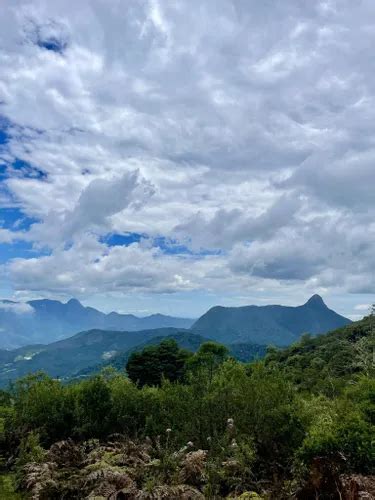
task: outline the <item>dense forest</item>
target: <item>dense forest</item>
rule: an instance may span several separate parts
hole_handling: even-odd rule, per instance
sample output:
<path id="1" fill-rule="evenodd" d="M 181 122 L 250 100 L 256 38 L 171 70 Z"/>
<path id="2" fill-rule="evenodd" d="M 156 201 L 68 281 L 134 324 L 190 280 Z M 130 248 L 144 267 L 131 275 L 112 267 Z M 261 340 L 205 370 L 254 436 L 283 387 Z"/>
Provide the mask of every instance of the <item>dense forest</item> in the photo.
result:
<path id="1" fill-rule="evenodd" d="M 3 476 L 1 498 L 68 499 L 78 498 L 127 499 L 260 499 L 338 499 L 375 498 L 375 365 L 374 360 L 375 338 L 374 318 L 370 317 L 319 337 L 304 335 L 299 341 L 284 349 L 269 348 L 264 359 L 245 364 L 234 359 L 225 346 L 212 342 L 204 342 L 195 353 L 180 348 L 172 338 L 130 354 L 122 370 L 106 367 L 99 374 L 67 384 L 41 373 L 30 375 L 18 380 L 0 394 L 0 439 Z M 5 493 L 14 486 L 18 493 Z"/>

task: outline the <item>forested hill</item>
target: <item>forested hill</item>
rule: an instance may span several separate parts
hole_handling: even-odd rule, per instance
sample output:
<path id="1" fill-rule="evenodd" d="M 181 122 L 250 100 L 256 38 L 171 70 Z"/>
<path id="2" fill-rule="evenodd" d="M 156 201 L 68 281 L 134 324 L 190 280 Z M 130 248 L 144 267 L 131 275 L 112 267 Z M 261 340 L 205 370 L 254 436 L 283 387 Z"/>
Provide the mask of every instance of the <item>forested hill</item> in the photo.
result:
<path id="1" fill-rule="evenodd" d="M 42 370 L 51 376 L 63 378 L 73 376 L 82 369 L 109 359 L 115 354 L 132 348 L 155 337 L 162 337 L 185 331 L 172 328 L 163 328 L 132 332 L 97 330 L 91 330 L 79 333 L 69 338 L 45 345 L 30 346 L 12 351 L 0 351 L 0 386 L 8 385 L 9 381 L 27 374 Z"/>
<path id="2" fill-rule="evenodd" d="M 5 386 L 12 380 L 24 375 L 41 370 L 52 376 L 65 379 L 74 377 L 80 374 L 94 373 L 102 366 L 111 364 L 117 366 L 127 359 L 129 349 L 149 343 L 155 343 L 154 339 L 174 335 L 179 345 L 195 351 L 199 342 L 199 337 L 220 342 L 228 346 L 233 356 L 242 361 L 250 361 L 253 357 L 262 356 L 265 351 L 265 346 L 272 344 L 282 346 L 295 342 L 303 332 L 309 332 L 313 334 L 326 332 L 330 329 L 350 323 L 347 319 L 330 310 L 319 296 L 313 296 L 305 305 L 297 307 L 271 306 L 258 307 L 252 306 L 233 308 L 215 307 L 202 316 L 191 329 L 164 328 L 135 331 L 124 331 L 95 329 L 79 333 L 71 337 L 45 345 L 40 344 L 23 347 L 12 351 L 0 350 L 0 385 Z M 77 303 L 69 303 L 72 321 L 74 310 L 80 316 L 82 307 Z M 53 307 L 48 303 L 48 318 L 54 309 L 61 311 L 61 303 L 56 302 Z M 87 313 L 90 308 L 83 308 Z M 39 303 L 38 308 L 44 308 Z"/>
<path id="3" fill-rule="evenodd" d="M 158 345 L 164 340 L 175 340 L 179 347 L 187 350 L 193 352 L 197 351 L 201 344 L 209 340 L 199 335 L 195 335 L 186 330 L 185 332 L 169 333 L 169 335 L 163 336 L 157 336 L 149 339 L 130 349 L 122 351 L 116 354 L 108 360 L 88 366 L 78 372 L 74 378 L 86 377 L 98 373 L 103 369 L 107 367 L 112 367 L 118 370 L 123 371 L 130 356 L 133 352 L 137 352 L 148 346 Z"/>
<path id="4" fill-rule="evenodd" d="M 141 352 L 133 353 L 127 362 L 127 373 L 107 370 L 100 374 L 67 384 L 40 373 L 18 380 L 6 391 L 0 391 L 0 445 L 4 459 L 15 475 L 22 498 L 43 498 L 170 499 L 219 499 L 330 500 L 375 498 L 375 366 L 373 362 L 375 318 L 366 319 L 315 338 L 306 335 L 298 342 L 284 349 L 270 348 L 264 360 L 243 364 L 234 359 L 223 345 L 205 341 L 194 354 L 179 348 L 174 339 L 164 340 L 157 346 L 147 345 Z M 74 338 L 89 348 L 90 334 L 84 333 Z M 187 342 L 201 342 L 186 332 L 180 332 Z M 107 332 L 94 332 L 94 338 L 98 338 Z"/>
<path id="5" fill-rule="evenodd" d="M 71 378 L 78 378 L 90 376 L 98 373 L 107 367 L 112 367 L 120 371 L 123 371 L 131 354 L 140 351 L 146 347 L 160 344 L 163 340 L 172 340 L 176 342 L 178 346 L 191 352 L 196 352 L 202 344 L 210 340 L 199 335 L 187 331 L 164 336 L 154 337 L 128 350 L 120 352 L 108 360 L 85 368 L 77 373 Z M 254 344 L 230 344 L 227 346 L 229 354 L 241 362 L 250 362 L 254 360 L 263 358 L 266 353 L 266 346 Z"/>
<path id="6" fill-rule="evenodd" d="M 375 318 L 367 317 L 362 320 L 316 337 L 305 335 L 297 342 L 283 349 L 269 348 L 265 361 L 268 366 L 272 366 L 284 372 L 286 377 L 303 390 L 319 392 L 323 389 L 327 392 L 335 392 L 358 374 L 375 375 Z"/>
<path id="7" fill-rule="evenodd" d="M 182 347 L 194 353 L 204 341 L 210 340 L 187 330 L 182 330 L 171 328 L 165 328 L 132 332 L 125 332 L 94 330 L 80 333 L 66 339 L 46 345 L 27 346 L 13 351 L 0 351 L 0 387 L 6 387 L 9 382 L 27 374 L 43 370 L 49 375 L 66 380 L 93 374 L 108 366 L 112 366 L 123 371 L 129 356 L 132 352 L 140 350 L 146 346 L 159 344 L 163 339 L 173 339 Z M 255 345 L 247 343 L 228 345 L 229 351 L 236 359 L 247 362 L 253 359 L 263 357 L 266 351 L 266 346 Z"/>
<path id="8" fill-rule="evenodd" d="M 271 344 L 282 346 L 288 345 L 297 340 L 303 333 L 320 334 L 351 323 L 351 321 L 328 308 L 319 295 L 313 295 L 304 305 L 296 307 L 289 307 L 277 305 L 261 306 L 227 307 L 215 306 L 195 322 L 192 329 L 198 333 L 224 343 L 245 342 L 250 342 L 258 344 Z"/>

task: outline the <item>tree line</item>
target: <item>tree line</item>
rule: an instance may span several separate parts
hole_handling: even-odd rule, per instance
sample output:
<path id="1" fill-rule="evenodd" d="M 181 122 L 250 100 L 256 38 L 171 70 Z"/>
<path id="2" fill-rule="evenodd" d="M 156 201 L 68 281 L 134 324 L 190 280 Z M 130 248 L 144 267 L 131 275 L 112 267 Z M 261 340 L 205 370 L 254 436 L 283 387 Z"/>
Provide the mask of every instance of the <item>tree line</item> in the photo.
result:
<path id="1" fill-rule="evenodd" d="M 15 382 L 8 390 L 0 392 L 0 435 L 2 454 L 19 473 L 21 484 L 26 464 L 43 462 L 46 451 L 56 442 L 72 439 L 77 444 L 96 439 L 98 443 L 108 441 L 110 435 L 119 435 L 138 443 L 153 442 L 154 457 L 169 471 L 151 478 L 149 472 L 137 480 L 141 489 L 144 482 L 153 481 L 155 486 L 173 481 L 173 471 L 178 469 L 178 450 L 185 449 L 184 453 L 205 452 L 204 479 L 198 489 L 209 498 L 224 498 L 232 491 L 279 491 L 271 498 L 289 498 L 299 490 L 305 493 L 299 498 L 309 498 L 310 489 L 326 488 L 328 496 L 321 498 L 336 498 L 327 485 L 338 475 L 355 473 L 370 474 L 375 470 L 375 380 L 373 372 L 358 368 L 342 374 L 337 365 L 343 361 L 336 358 L 337 368 L 330 384 L 320 378 L 323 343 L 330 353 L 332 339 L 328 336 L 325 340 L 306 337 L 287 350 L 270 349 L 265 359 L 248 364 L 240 363 L 229 356 L 225 346 L 211 342 L 202 345 L 195 354 L 179 348 L 174 341 L 169 340 L 130 355 L 125 372 L 107 369 L 100 374 L 75 383 L 65 384 L 42 373 L 30 375 Z M 318 467 L 321 479 L 319 486 L 312 481 Z M 228 472 L 230 462 L 235 471 Z"/>

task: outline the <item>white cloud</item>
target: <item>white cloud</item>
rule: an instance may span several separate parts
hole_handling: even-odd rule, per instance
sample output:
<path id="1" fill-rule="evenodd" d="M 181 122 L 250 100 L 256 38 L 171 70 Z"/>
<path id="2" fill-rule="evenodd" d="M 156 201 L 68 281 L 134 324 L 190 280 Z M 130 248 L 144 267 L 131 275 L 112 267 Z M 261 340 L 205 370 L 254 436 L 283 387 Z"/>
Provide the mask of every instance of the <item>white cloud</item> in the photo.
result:
<path id="1" fill-rule="evenodd" d="M 221 279 L 225 279 L 225 272 L 221 270 L 223 262 L 219 257 L 207 257 L 203 259 L 195 259 L 194 257 L 166 256 L 158 249 L 142 243 L 134 243 L 126 247 L 115 247 L 109 248 L 104 244 L 99 243 L 93 236 L 86 236 L 68 249 L 57 249 L 50 255 L 37 258 L 13 260 L 7 267 L 15 288 L 20 291 L 30 291 L 71 296 L 84 296 L 88 294 L 111 292 L 121 292 L 128 293 L 135 292 L 168 293 L 198 289 L 210 285 L 211 281 L 219 277 L 209 275 L 218 271 Z"/>
<path id="2" fill-rule="evenodd" d="M 6 301 L 4 302 L 0 301 L 0 310 L 17 314 L 33 314 L 34 310 L 32 306 L 26 303 L 18 302 L 10 302 Z"/>
<path id="3" fill-rule="evenodd" d="M 17 205 L 25 215 L 40 220 L 28 231 L 16 235 L 50 251 L 50 255 L 7 262 L 6 273 L 15 290 L 25 293 L 78 294 L 136 290 L 152 293 L 199 291 L 241 294 L 243 287 L 294 294 L 321 287 L 329 293 L 339 290 L 356 293 L 375 292 L 374 261 L 374 125 L 375 77 L 372 50 L 375 34 L 371 21 L 375 3 L 365 0 L 355 6 L 350 0 L 309 2 L 290 0 L 278 3 L 252 0 L 224 0 L 164 2 L 153 0 L 129 3 L 99 0 L 79 2 L 72 12 L 62 0 L 5 0 L 0 25 L 0 112 L 7 119 L 9 142 L 0 148 L 0 157 L 9 170 L 0 193 L 0 206 Z M 146 234 L 152 238 L 169 238 L 196 251 L 203 250 L 202 255 L 172 254 L 143 243 L 109 249 L 99 238 L 110 232 Z M 0 228 L 0 242 L 11 244 L 16 234 Z M 15 157 L 30 164 L 26 171 L 11 166 Z M 205 255 L 212 248 L 221 252 L 218 256 Z"/>
<path id="4" fill-rule="evenodd" d="M 357 311 L 363 311 L 368 312 L 370 309 L 370 304 L 359 304 L 354 307 L 354 309 Z"/>
<path id="5" fill-rule="evenodd" d="M 142 207 L 154 193 L 152 184 L 140 176 L 137 170 L 124 173 L 121 177 L 108 179 L 98 178 L 93 179 L 82 191 L 76 203 L 71 210 L 67 209 L 57 211 L 52 209 L 44 218 L 42 223 L 34 224 L 30 232 L 30 237 L 36 241 L 42 242 L 51 247 L 68 242 L 88 231 L 93 231 L 97 234 L 104 234 L 112 229 L 111 217 L 129 207 L 136 211 Z"/>
<path id="6" fill-rule="evenodd" d="M 0 243 L 11 243 L 14 239 L 14 234 L 13 232 L 6 229 L 0 228 Z"/>

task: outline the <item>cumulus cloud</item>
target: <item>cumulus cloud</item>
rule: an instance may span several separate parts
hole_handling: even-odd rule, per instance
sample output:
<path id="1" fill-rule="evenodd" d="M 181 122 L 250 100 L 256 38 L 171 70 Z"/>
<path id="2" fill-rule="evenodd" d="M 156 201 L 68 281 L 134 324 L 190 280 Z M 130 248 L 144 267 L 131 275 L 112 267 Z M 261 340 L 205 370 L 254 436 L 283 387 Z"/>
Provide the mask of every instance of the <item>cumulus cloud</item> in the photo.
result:
<path id="1" fill-rule="evenodd" d="M 257 215 L 250 213 L 239 208 L 234 208 L 230 210 L 223 208 L 218 209 L 209 219 L 205 218 L 201 211 L 195 214 L 186 222 L 175 227 L 176 234 L 180 234 L 182 238 L 190 239 L 194 247 L 209 248 L 213 247 L 218 249 L 227 248 L 231 248 L 236 242 L 245 241 L 267 240 L 274 237 L 276 233 L 284 227 L 293 225 L 296 213 L 301 206 L 300 200 L 296 197 L 292 198 L 287 196 L 283 196 L 277 200 L 267 209 Z"/>
<path id="2" fill-rule="evenodd" d="M 15 238 L 15 236 L 13 232 L 6 229 L 0 228 L 0 243 L 11 243 Z"/>
<path id="3" fill-rule="evenodd" d="M 19 302 L 4 301 L 0 301 L 0 310 L 11 313 L 23 315 L 26 314 L 31 314 L 35 313 L 33 308 L 30 304 Z"/>
<path id="4" fill-rule="evenodd" d="M 313 2 L 288 1 L 222 0 L 165 2 L 150 0 L 123 5 L 120 1 L 83 0 L 70 12 L 62 0 L 5 0 L 0 23 L 0 106 L 7 142 L 0 147 L 0 162 L 5 172 L 0 192 L 0 206 L 16 206 L 25 215 L 39 221 L 19 235 L 48 253 L 32 259 L 20 258 L 7 262 L 4 269 L 15 290 L 39 293 L 98 293 L 102 290 L 142 290 L 149 294 L 204 289 L 209 293 L 241 293 L 242 287 L 298 294 L 304 289 L 365 293 L 375 292 L 374 261 L 374 122 L 375 83 L 373 58 L 375 2 L 368 0 L 360 2 L 325 0 Z M 154 246 L 142 243 L 112 248 L 103 243 L 103 237 L 108 233 L 142 233 Z M 172 254 L 156 244 L 160 237 L 174 242 L 176 251 Z M 10 244 L 14 234 L 2 228 L 0 241 Z"/>
<path id="5" fill-rule="evenodd" d="M 198 289 L 208 285 L 209 275 L 217 269 L 221 274 L 222 261 L 216 257 L 209 257 L 197 260 L 192 257 L 166 256 L 158 249 L 142 243 L 135 243 L 125 247 L 116 247 L 108 248 L 105 244 L 99 243 L 93 236 L 86 236 L 67 250 L 57 249 L 50 255 L 38 258 L 24 259 L 15 259 L 9 265 L 7 270 L 11 275 L 15 288 L 19 291 L 30 291 L 80 296 L 87 294 L 111 292 L 137 292 L 168 293 Z"/>
<path id="6" fill-rule="evenodd" d="M 30 231 L 30 237 L 38 241 L 42 241 L 50 247 L 66 242 L 91 230 L 98 234 L 102 234 L 111 230 L 110 217 L 122 211 L 127 207 L 131 207 L 134 211 L 140 209 L 154 193 L 152 184 L 140 176 L 136 170 L 123 173 L 122 177 L 109 179 L 97 178 L 91 181 L 82 191 L 76 203 L 72 209 L 56 211 L 52 209 L 44 218 L 43 222 L 34 225 Z"/>
<path id="7" fill-rule="evenodd" d="M 357 311 L 360 311 L 369 312 L 371 305 L 369 304 L 357 304 L 354 309 Z"/>

